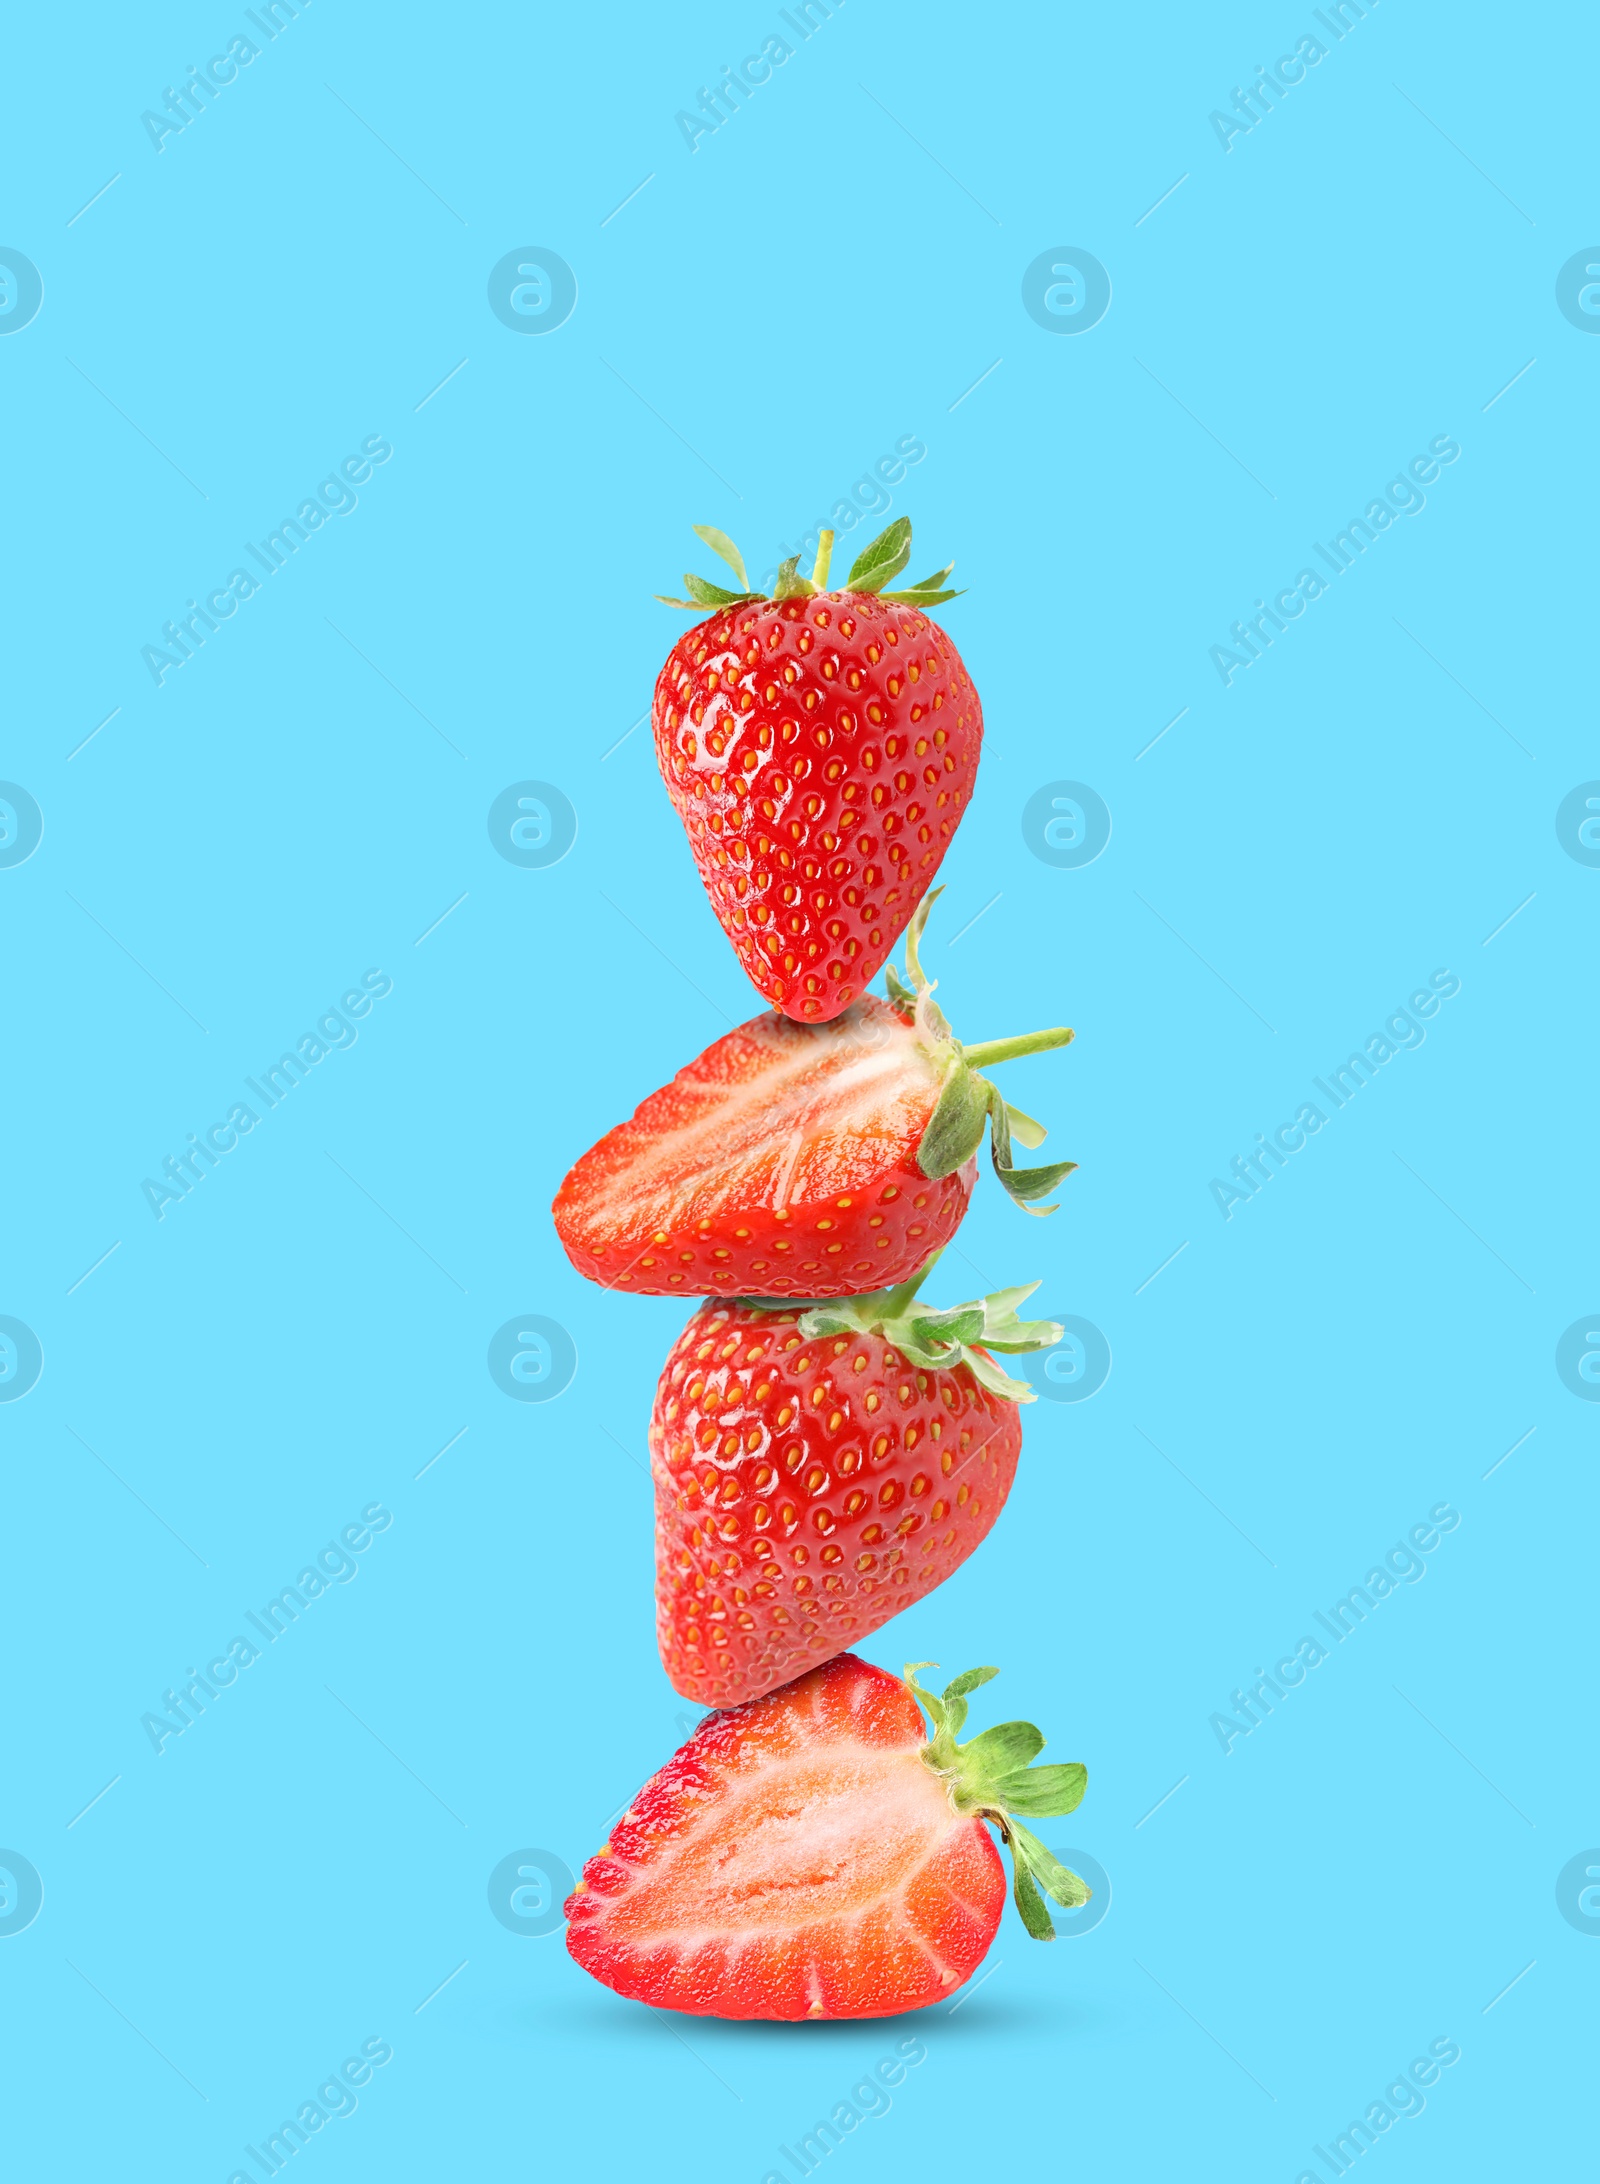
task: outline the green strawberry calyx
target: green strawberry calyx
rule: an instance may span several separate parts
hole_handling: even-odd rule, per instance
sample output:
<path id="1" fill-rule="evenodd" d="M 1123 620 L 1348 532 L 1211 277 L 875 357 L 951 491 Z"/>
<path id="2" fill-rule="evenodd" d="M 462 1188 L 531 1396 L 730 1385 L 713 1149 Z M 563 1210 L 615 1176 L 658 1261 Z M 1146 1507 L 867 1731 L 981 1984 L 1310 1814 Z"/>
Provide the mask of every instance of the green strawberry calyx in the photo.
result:
<path id="1" fill-rule="evenodd" d="M 1047 1942 L 1057 1936 L 1040 1890 L 1068 1909 L 1088 1903 L 1092 1892 L 1082 1878 L 1065 1867 L 1016 1816 L 1059 1817 L 1075 1811 L 1086 1789 L 1087 1771 L 1081 1763 L 1032 1766 L 1047 1739 L 1032 1723 L 1016 1721 L 997 1724 L 961 1745 L 954 1741 L 967 1716 L 967 1695 L 999 1674 L 995 1667 L 976 1668 L 956 1677 L 939 1697 L 916 1683 L 916 1670 L 938 1665 L 923 1661 L 905 1666 L 905 1681 L 933 1727 L 933 1737 L 922 1753 L 923 1762 L 944 1779 L 954 1811 L 986 1820 L 997 1826 L 1012 1855 L 1014 1900 L 1030 1937 Z"/>
<path id="2" fill-rule="evenodd" d="M 939 1255 L 937 1251 L 916 1275 L 901 1285 L 867 1294 L 824 1301 L 798 1308 L 797 1326 L 802 1337 L 810 1341 L 836 1334 L 874 1334 L 891 1344 L 912 1365 L 929 1370 L 949 1370 L 964 1363 L 983 1387 L 1014 1404 L 1036 1400 L 1032 1386 L 1005 1373 L 990 1353 L 1013 1354 L 1050 1348 L 1062 1339 L 1063 1328 L 1053 1321 L 1023 1321 L 1017 1309 L 1040 1286 L 1037 1282 L 998 1291 L 986 1297 L 937 1312 L 918 1303 L 918 1292 Z M 797 1312 L 792 1301 L 745 1300 L 761 1308 Z"/>
<path id="3" fill-rule="evenodd" d="M 741 587 L 734 592 L 688 572 L 683 579 L 688 598 L 654 595 L 664 604 L 696 613 L 769 598 L 779 601 L 817 596 L 827 592 L 835 534 L 831 529 L 821 529 L 811 577 L 798 574 L 798 555 L 779 565 L 775 590 L 769 595 L 752 589 L 741 550 L 718 528 L 695 525 L 697 536 L 727 564 Z M 912 526 L 909 518 L 901 517 L 884 530 L 858 554 L 843 585 L 835 592 L 877 595 L 896 603 L 927 608 L 961 595 L 945 586 L 953 563 L 900 590 L 884 588 L 903 573 L 910 561 Z"/>
<path id="4" fill-rule="evenodd" d="M 931 1181 L 952 1174 L 978 1151 L 987 1124 L 995 1173 L 1015 1203 L 1040 1216 L 1058 1208 L 1036 1204 L 1077 1168 L 1077 1162 L 1067 1161 L 1020 1168 L 1013 1160 L 1012 1139 L 1035 1150 L 1047 1135 L 1045 1127 L 1009 1103 L 982 1070 L 1006 1060 L 1068 1045 L 1075 1033 L 1064 1026 L 963 1047 L 932 998 L 935 988 L 920 964 L 919 945 L 930 911 L 943 888 L 935 888 L 923 899 L 906 930 L 906 978 L 890 963 L 884 967 L 889 1001 L 904 1020 L 913 1023 L 944 1082 L 917 1149 L 918 1165 Z"/>

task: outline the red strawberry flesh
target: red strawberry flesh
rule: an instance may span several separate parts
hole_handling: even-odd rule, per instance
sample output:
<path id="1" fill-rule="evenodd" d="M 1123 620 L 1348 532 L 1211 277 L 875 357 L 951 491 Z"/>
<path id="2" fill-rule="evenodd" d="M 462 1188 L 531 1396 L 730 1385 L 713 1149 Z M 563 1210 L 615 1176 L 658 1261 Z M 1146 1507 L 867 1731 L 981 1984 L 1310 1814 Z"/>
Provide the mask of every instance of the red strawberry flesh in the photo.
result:
<path id="1" fill-rule="evenodd" d="M 750 600 L 724 609 L 683 633 L 657 677 L 652 714 L 658 764 L 713 907 L 751 981 L 780 1011 L 808 1023 L 831 1021 L 864 992 L 930 886 L 972 794 L 982 739 L 982 711 L 976 690 L 950 637 L 919 608 L 848 590 L 801 599 Z"/>
<path id="2" fill-rule="evenodd" d="M 859 1640 L 942 1583 L 988 1535 L 1011 1489 L 1022 1441 L 1018 1405 L 981 1384 L 968 1363 L 937 1371 L 915 1364 L 880 1334 L 855 1330 L 806 1339 L 793 1313 L 711 1302 L 694 1314 L 665 1363 L 648 1432 L 657 1511 L 657 1629 L 662 1662 L 676 1690 L 703 1705 L 724 1708 L 751 1699 Z"/>
<path id="3" fill-rule="evenodd" d="M 958 1228 L 976 1180 L 975 1158 L 934 1182 L 918 1166 L 917 1148 L 940 1093 L 942 1077 L 925 1039 L 887 1002 L 868 994 L 832 1023 L 802 1026 L 773 1013 L 757 1017 L 715 1043 L 582 1157 L 564 1181 L 552 1208 L 558 1233 L 575 1268 L 593 1281 L 638 1294 L 824 1296 L 858 1293 L 907 1279 Z"/>
<path id="4" fill-rule="evenodd" d="M 729 2018 L 794 2020 L 879 2016 L 936 2002 L 969 1978 L 994 1938 L 1006 1891 L 1001 1859 L 982 1821 L 957 1812 L 944 1782 L 921 1758 L 928 1734 L 907 1684 L 847 1654 L 763 1699 L 709 1720 L 636 1797 L 566 1903 L 569 1950 L 578 1963 L 620 1994 L 660 2007 Z"/>

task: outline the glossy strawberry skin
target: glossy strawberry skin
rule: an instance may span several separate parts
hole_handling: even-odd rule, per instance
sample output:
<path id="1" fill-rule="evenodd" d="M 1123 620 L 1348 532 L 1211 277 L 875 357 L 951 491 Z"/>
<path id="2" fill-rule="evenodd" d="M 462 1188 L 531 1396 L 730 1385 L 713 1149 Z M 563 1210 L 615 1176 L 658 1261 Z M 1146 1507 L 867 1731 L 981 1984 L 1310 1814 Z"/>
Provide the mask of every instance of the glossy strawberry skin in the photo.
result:
<path id="1" fill-rule="evenodd" d="M 928 1734 L 906 1683 L 846 1653 L 758 1700 L 710 1718 L 636 1796 L 566 1902 L 569 1952 L 581 1966 L 620 1994 L 653 2006 L 724 2018 L 790 2021 L 881 2016 L 925 2006 L 949 1995 L 976 1970 L 997 1932 L 1006 1891 L 1000 1857 L 982 1821 L 956 1814 L 942 1781 L 920 1759 Z"/>
<path id="2" fill-rule="evenodd" d="M 553 1202 L 554 1225 L 576 1270 L 604 1286 L 639 1294 L 827 1297 L 859 1294 L 908 1279 L 959 1227 L 976 1181 L 976 1158 L 936 1182 L 923 1175 L 916 1153 L 942 1083 L 913 1027 L 883 999 L 869 994 L 829 1025 L 801 1026 L 775 1013 L 756 1018 L 713 1044 L 574 1164 Z"/>
<path id="3" fill-rule="evenodd" d="M 972 795 L 982 740 L 982 711 L 976 690 L 949 635 L 917 608 L 847 591 L 798 600 L 748 602 L 721 610 L 680 637 L 657 678 L 652 713 L 658 764 L 713 907 L 751 981 L 776 1008 L 805 1023 L 832 1020 L 867 988 L 928 888 Z"/>
<path id="4" fill-rule="evenodd" d="M 911 1367 L 880 1335 L 852 1334 L 805 1339 L 791 1313 L 709 1301 L 688 1322 L 661 1374 L 648 1435 L 656 1491 L 657 1642 L 668 1677 L 682 1696 L 722 1709 L 757 1697 L 855 1643 L 943 1582 L 987 1536 L 1010 1490 L 1021 1446 L 1019 1406 L 981 1386 L 967 1365 L 936 1371 Z"/>

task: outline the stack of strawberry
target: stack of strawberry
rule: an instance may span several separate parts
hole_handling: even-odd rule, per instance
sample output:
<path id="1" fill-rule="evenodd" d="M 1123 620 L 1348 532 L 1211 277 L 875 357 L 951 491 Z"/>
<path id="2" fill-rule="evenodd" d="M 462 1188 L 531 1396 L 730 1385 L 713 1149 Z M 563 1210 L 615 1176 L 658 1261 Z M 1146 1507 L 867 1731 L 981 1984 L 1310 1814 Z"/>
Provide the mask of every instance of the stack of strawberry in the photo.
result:
<path id="1" fill-rule="evenodd" d="M 1058 1342 L 1061 1328 L 1017 1316 L 1036 1283 L 938 1311 L 919 1301 L 923 1278 L 964 1217 L 986 1132 L 1000 1184 L 1031 1213 L 1074 1165 L 1017 1166 L 1011 1151 L 1045 1136 L 982 1072 L 1071 1040 L 1064 1028 L 963 1046 L 940 1013 L 918 955 L 934 878 L 972 794 L 982 738 L 982 706 L 954 644 L 926 611 L 950 598 L 948 568 L 898 591 L 912 535 L 903 518 L 861 552 L 842 587 L 828 589 L 832 534 L 824 531 L 811 577 L 784 563 L 772 597 L 751 592 L 740 552 L 719 530 L 698 532 L 738 578 L 737 592 L 686 576 L 690 611 L 713 610 L 675 645 L 656 683 L 652 715 L 659 767 L 717 916 L 770 1010 L 715 1043 L 582 1157 L 556 1194 L 554 1223 L 575 1268 L 607 1288 L 702 1299 L 666 1362 L 651 1418 L 659 1652 L 676 1690 L 716 1711 L 634 1800 L 568 1900 L 569 1950 L 589 1971 L 627 1996 L 700 2014 L 787 2019 L 885 2014 L 934 2002 L 970 1975 L 996 1934 L 1005 1885 L 988 1821 L 1012 1850 L 1016 1906 L 1036 1939 L 1054 1935 L 1039 1889 L 1072 1907 L 1089 1894 L 1020 1821 L 1073 1810 L 1085 1788 L 1082 1766 L 1031 1766 L 1045 1740 L 1030 1723 L 1004 1723 L 958 1746 L 969 1693 L 997 1671 L 970 1670 L 937 1697 L 844 1651 L 944 1581 L 989 1534 L 1011 1489 L 1030 1390 L 995 1359 Z M 886 966 L 887 999 L 867 989 L 904 933 L 906 975 Z"/>

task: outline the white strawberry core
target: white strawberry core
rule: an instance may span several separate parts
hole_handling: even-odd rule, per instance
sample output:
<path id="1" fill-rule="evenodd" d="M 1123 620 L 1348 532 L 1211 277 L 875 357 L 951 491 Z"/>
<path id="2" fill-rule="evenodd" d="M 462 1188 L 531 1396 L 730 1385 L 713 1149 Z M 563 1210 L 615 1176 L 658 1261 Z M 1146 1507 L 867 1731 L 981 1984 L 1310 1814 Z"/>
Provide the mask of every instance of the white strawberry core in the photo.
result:
<path id="1" fill-rule="evenodd" d="M 954 1813 L 944 1786 L 916 1753 L 846 1743 L 817 1754 L 775 1757 L 750 1776 L 729 1779 L 698 1827 L 662 1847 L 652 1865 L 607 1910 L 612 1934 L 640 1947 L 669 1942 L 690 1945 L 743 1932 L 795 1928 L 863 1913 L 902 1894 L 956 1829 L 970 1825 Z"/>

